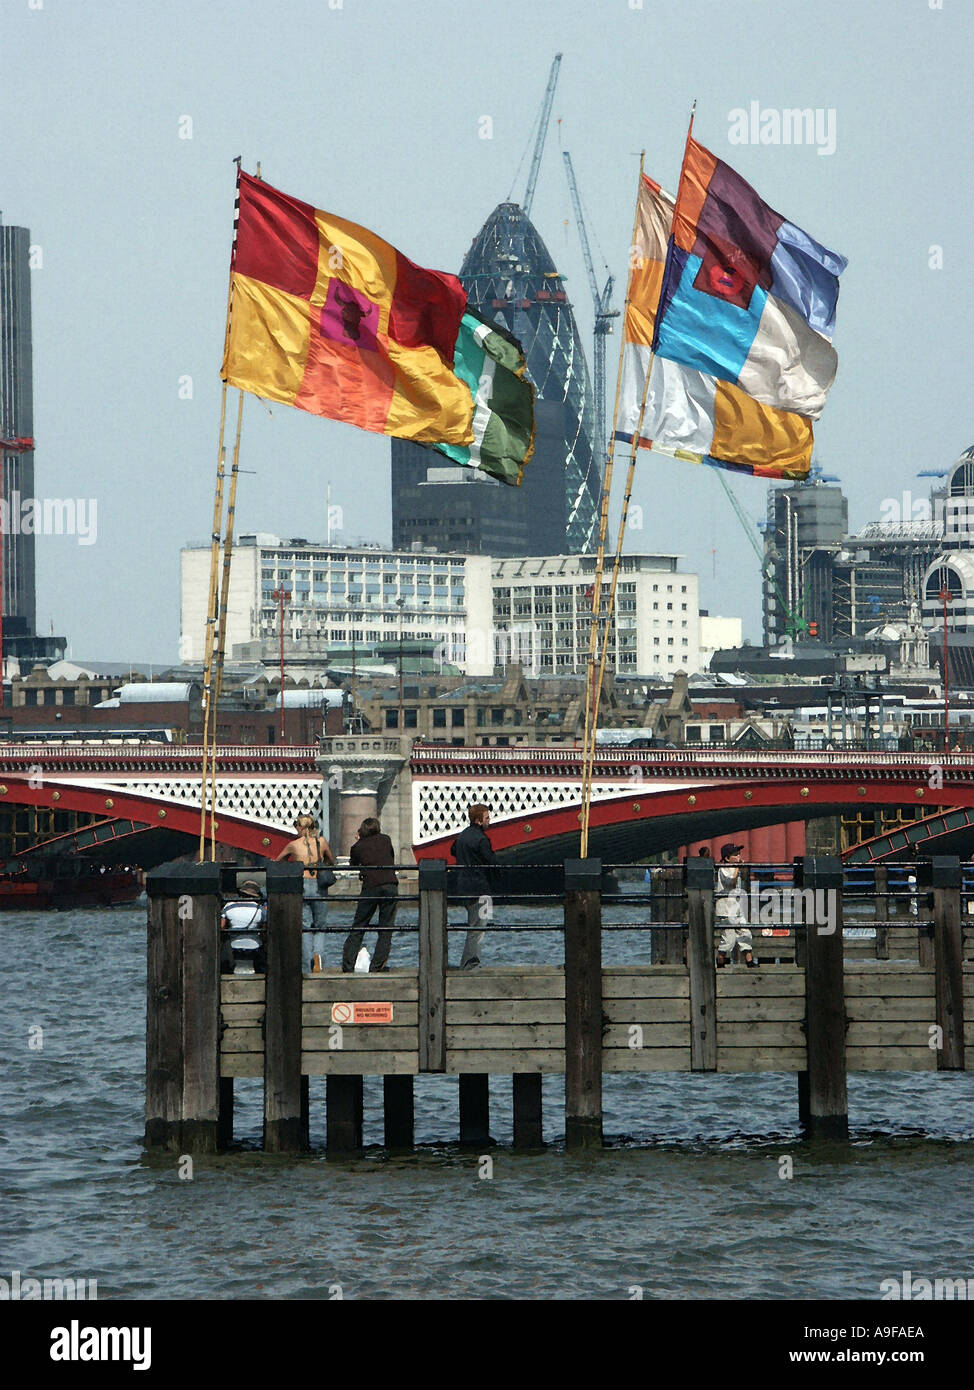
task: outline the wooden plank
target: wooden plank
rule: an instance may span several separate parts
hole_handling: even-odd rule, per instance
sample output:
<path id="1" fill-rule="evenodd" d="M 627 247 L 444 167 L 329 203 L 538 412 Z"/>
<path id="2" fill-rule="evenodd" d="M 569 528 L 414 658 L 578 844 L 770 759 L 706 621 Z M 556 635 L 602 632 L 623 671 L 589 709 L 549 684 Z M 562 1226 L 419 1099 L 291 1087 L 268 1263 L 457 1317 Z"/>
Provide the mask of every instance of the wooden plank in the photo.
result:
<path id="1" fill-rule="evenodd" d="M 501 1025 L 553 1023 L 564 1024 L 565 1012 L 563 1001 L 557 999 L 545 1000 L 447 1000 L 446 1017 L 447 1026 L 482 1024 Z"/>
<path id="2" fill-rule="evenodd" d="M 650 1048 L 634 1049 L 613 1047 L 603 1049 L 603 1071 L 608 1073 L 633 1072 L 683 1071 L 689 1072 L 691 1068 L 691 1056 L 689 1047 L 677 1048 Z"/>
<path id="3" fill-rule="evenodd" d="M 344 1002 L 367 1003 L 371 1002 L 392 1003 L 393 1017 L 391 1024 L 380 1026 L 408 1026 L 415 1029 L 418 1024 L 418 1002 L 358 1000 L 354 1001 L 333 1001 Z M 309 1003 L 305 1002 L 302 1009 L 302 1024 L 303 1028 L 329 1028 L 332 1024 L 332 1003 Z M 358 1023 L 342 1024 L 345 1029 L 359 1029 L 366 1025 Z"/>
<path id="4" fill-rule="evenodd" d="M 935 999 L 932 994 L 927 996 L 914 996 L 890 998 L 858 996 L 847 1000 L 847 1020 L 862 1022 L 922 1022 L 925 1027 L 935 1021 L 936 1011 Z"/>
<path id="5" fill-rule="evenodd" d="M 566 863 L 564 922 L 565 940 L 565 1016 L 564 1039 L 566 1148 L 581 1149 L 602 1146 L 602 1112 L 601 1047 L 602 1025 L 601 864 L 596 859 Z"/>
<path id="6" fill-rule="evenodd" d="M 689 976 L 684 968 L 677 975 L 669 968 L 659 967 L 660 974 L 638 973 L 634 970 L 616 971 L 605 969 L 603 973 L 603 1000 L 646 998 L 651 999 L 689 999 Z"/>
<path id="7" fill-rule="evenodd" d="M 705 865 L 688 863 L 688 921 L 687 958 L 690 992 L 691 1020 L 690 1044 L 693 1071 L 715 1071 L 717 1064 L 717 1037 L 716 982 L 714 940 L 714 891 L 712 867 L 708 860 Z"/>
<path id="8" fill-rule="evenodd" d="M 610 1024 L 603 1029 L 603 1048 L 628 1048 L 632 1050 L 641 1050 L 663 1048 L 684 1048 L 689 1046 L 689 1020 L 680 1023 Z M 640 1033 L 634 1035 L 629 1031 L 634 1028 L 640 1029 Z M 630 1038 L 637 1044 L 641 1037 L 641 1045 L 634 1045 Z"/>
<path id="9" fill-rule="evenodd" d="M 363 1053 L 343 1052 L 318 1052 L 302 1054 L 302 1072 L 308 1076 L 331 1075 L 414 1075 L 418 1073 L 418 1052 L 405 1053 L 383 1052 Z"/>
<path id="10" fill-rule="evenodd" d="M 750 1021 L 728 1022 L 718 1019 L 717 1032 L 718 1047 L 734 1047 L 751 1045 L 770 1048 L 781 1046 L 788 1048 L 805 1048 L 806 1042 L 802 1020 L 767 1022 L 754 1022 Z"/>
<path id="11" fill-rule="evenodd" d="M 565 1072 L 565 1055 L 563 1051 L 554 1049 L 546 1050 L 531 1050 L 488 1051 L 484 1050 L 447 1050 L 446 1073 L 451 1074 L 475 1073 L 504 1074 L 526 1071 L 538 1071 L 560 1073 Z"/>
<path id="12" fill-rule="evenodd" d="M 936 1022 L 931 1016 L 927 1021 L 854 1021 L 849 1024 L 846 1040 L 849 1047 L 867 1047 L 871 1046 L 915 1048 L 921 1046 L 928 1046 L 929 1030 Z"/>
<path id="13" fill-rule="evenodd" d="M 435 1073 L 445 1071 L 445 1037 L 446 970 L 448 957 L 447 925 L 446 872 L 445 860 L 424 861 L 420 866 L 419 961 L 418 1000 L 419 1006 L 419 1066 L 421 1071 Z"/>
<path id="14" fill-rule="evenodd" d="M 225 976 L 221 977 L 221 1005 L 263 1003 L 265 999 L 265 975 L 243 976 Z"/>
<path id="15" fill-rule="evenodd" d="M 339 1032 L 337 1024 L 326 1027 L 305 1027 L 302 1032 L 302 1050 L 306 1053 L 324 1051 L 419 1051 L 419 1039 L 417 1026 L 379 1025 L 343 1025 Z"/>
<path id="16" fill-rule="evenodd" d="M 260 1024 L 265 1016 L 265 1003 L 248 1003 L 224 1004 L 221 1008 L 221 1015 L 224 1023 L 227 1027 L 231 1027 Z"/>
<path id="17" fill-rule="evenodd" d="M 482 967 L 475 971 L 453 972 L 447 973 L 445 996 L 447 1000 L 502 999 L 565 999 L 565 985 L 563 972 L 541 975 L 535 972 L 522 975 L 502 974 L 494 968 Z"/>
<path id="18" fill-rule="evenodd" d="M 513 1073 L 512 1078 L 513 1145 L 516 1150 L 537 1149 L 543 1146 L 542 1119 L 542 1077 L 540 1073 Z"/>
<path id="19" fill-rule="evenodd" d="M 264 1149 L 270 1152 L 294 1153 L 308 1149 L 309 1143 L 303 1098 L 301 1058 L 302 1044 L 301 1014 L 302 1010 L 302 876 L 291 871 L 293 866 L 273 864 L 267 868 L 268 913 L 266 948 L 266 1013 L 264 1027 Z"/>
<path id="20" fill-rule="evenodd" d="M 255 1078 L 263 1078 L 263 1055 L 255 1053 L 221 1053 L 220 1062 L 220 1074 L 222 1078 L 233 1078 L 238 1077 Z"/>
<path id="21" fill-rule="evenodd" d="M 751 998 L 739 994 L 719 999 L 718 1006 L 718 1029 L 722 1024 L 748 1021 L 770 1023 L 803 1019 L 805 1011 L 804 997 L 794 995 L 774 995 L 766 998 L 758 994 Z"/>
<path id="22" fill-rule="evenodd" d="M 610 1023 L 656 1023 L 677 1022 L 688 1026 L 690 1017 L 689 999 L 648 999 L 644 998 L 632 999 L 614 998 L 603 1002 L 603 1019 Z"/>
<path id="23" fill-rule="evenodd" d="M 928 1048 L 907 1048 L 853 1047 L 847 1049 L 846 1057 L 848 1071 L 936 1071 L 936 1054 Z"/>
<path id="24" fill-rule="evenodd" d="M 303 977 L 303 1001 L 305 1005 L 330 1005 L 334 1002 L 371 1002 L 375 1001 L 414 1002 L 418 1000 L 417 971 L 360 974 L 324 973 Z"/>
<path id="25" fill-rule="evenodd" d="M 804 972 L 800 968 L 789 965 L 777 966 L 762 966 L 750 970 L 745 967 L 724 967 L 716 974 L 716 989 L 718 1004 L 723 999 L 738 996 L 750 997 L 795 996 L 804 998 L 805 992 Z"/>
<path id="26" fill-rule="evenodd" d="M 248 1052 L 263 1055 L 264 1051 L 264 1036 L 262 1028 L 258 1025 L 249 1025 L 226 1029 L 221 1041 L 220 1051 L 222 1056 L 232 1053 Z"/>
<path id="27" fill-rule="evenodd" d="M 566 1026 L 550 1024 L 501 1026 L 478 1025 L 466 1026 L 452 1026 L 448 1024 L 446 1030 L 446 1045 L 448 1050 L 462 1050 L 480 1048 L 486 1050 L 553 1048 L 564 1050 L 566 1045 Z"/>
<path id="28" fill-rule="evenodd" d="M 908 1000 L 913 999 L 933 999 L 935 995 L 935 977 L 931 970 L 918 975 L 904 976 L 892 976 L 879 971 L 857 978 L 846 975 L 845 987 L 846 997 L 850 1004 L 856 1000 L 870 1000 L 879 998 Z"/>
<path id="29" fill-rule="evenodd" d="M 721 1073 L 754 1072 L 803 1072 L 807 1065 L 806 1049 L 802 1048 L 768 1048 L 724 1047 L 719 1049 L 717 1071 Z"/>

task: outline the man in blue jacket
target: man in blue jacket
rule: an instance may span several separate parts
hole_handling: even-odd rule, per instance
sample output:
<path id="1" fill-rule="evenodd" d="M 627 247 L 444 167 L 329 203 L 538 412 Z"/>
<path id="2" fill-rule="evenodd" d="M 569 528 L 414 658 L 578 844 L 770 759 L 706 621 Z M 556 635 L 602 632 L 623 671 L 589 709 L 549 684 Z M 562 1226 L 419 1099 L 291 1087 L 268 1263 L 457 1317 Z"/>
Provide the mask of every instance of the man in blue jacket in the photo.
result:
<path id="1" fill-rule="evenodd" d="M 468 927 L 460 965 L 460 969 L 474 969 L 480 966 L 480 953 L 484 935 L 482 923 L 491 919 L 493 906 L 490 881 L 491 869 L 497 860 L 486 832 L 491 816 L 485 804 L 475 803 L 468 808 L 469 825 L 463 830 L 451 847 L 451 852 L 460 868 L 457 878 L 457 893 L 466 900 Z"/>

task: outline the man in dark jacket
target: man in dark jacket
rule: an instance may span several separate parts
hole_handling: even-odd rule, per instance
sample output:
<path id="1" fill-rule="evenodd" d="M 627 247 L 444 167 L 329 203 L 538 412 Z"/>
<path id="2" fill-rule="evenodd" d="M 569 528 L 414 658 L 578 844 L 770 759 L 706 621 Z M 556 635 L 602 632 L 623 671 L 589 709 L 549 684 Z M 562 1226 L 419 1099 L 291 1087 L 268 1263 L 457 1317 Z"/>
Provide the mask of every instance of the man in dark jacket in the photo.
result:
<path id="1" fill-rule="evenodd" d="M 491 892 L 491 866 L 495 865 L 496 858 L 486 831 L 489 825 L 490 814 L 487 806 L 479 803 L 468 807 L 469 826 L 461 832 L 450 849 L 460 869 L 457 879 L 458 894 L 466 900 L 468 927 L 460 965 L 460 969 L 474 969 L 480 965 L 480 952 L 484 935 L 482 923 L 491 919 L 493 907 Z"/>
<path id="2" fill-rule="evenodd" d="M 398 882 L 394 869 L 395 855 L 391 839 L 381 832 L 380 822 L 375 817 L 365 818 L 360 827 L 357 840 L 350 848 L 349 865 L 360 869 L 362 887 L 351 930 L 343 945 L 342 968 L 345 973 L 353 972 L 366 927 L 370 924 L 374 913 L 378 910 L 378 928 L 376 945 L 370 968 L 371 972 L 384 971 L 392 942 L 392 927 L 397 910 Z"/>

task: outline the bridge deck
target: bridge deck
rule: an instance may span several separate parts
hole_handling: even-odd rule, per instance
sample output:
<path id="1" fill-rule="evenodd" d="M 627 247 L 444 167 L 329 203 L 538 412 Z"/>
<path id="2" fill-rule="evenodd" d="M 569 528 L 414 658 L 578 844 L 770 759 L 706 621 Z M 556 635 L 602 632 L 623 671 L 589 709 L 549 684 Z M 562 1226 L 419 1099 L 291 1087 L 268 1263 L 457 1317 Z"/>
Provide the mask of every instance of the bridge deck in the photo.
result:
<path id="1" fill-rule="evenodd" d="M 446 1072 L 450 1074 L 564 1073 L 565 1069 L 565 974 L 561 966 L 485 967 L 473 972 L 450 971 L 446 978 Z M 418 971 L 403 969 L 377 975 L 351 975 L 332 970 L 303 978 L 301 1068 L 304 1075 L 414 1075 L 420 1073 Z M 936 1020 L 935 968 L 904 961 L 847 960 L 844 972 L 847 1070 L 937 1070 L 937 1053 L 930 1036 Z M 716 978 L 716 1070 L 720 1072 L 802 1072 L 807 1068 L 805 970 L 790 964 L 721 969 Z M 607 1072 L 690 1071 L 690 980 L 685 965 L 607 967 L 602 970 L 602 1071 Z M 261 1077 L 264 1073 L 264 977 L 222 976 L 220 1070 L 223 1077 Z M 336 1003 L 392 1003 L 391 1021 L 335 1024 L 331 1009 Z M 963 965 L 966 1036 L 974 1040 L 974 960 Z M 965 1048 L 966 1067 L 974 1069 L 974 1045 Z"/>

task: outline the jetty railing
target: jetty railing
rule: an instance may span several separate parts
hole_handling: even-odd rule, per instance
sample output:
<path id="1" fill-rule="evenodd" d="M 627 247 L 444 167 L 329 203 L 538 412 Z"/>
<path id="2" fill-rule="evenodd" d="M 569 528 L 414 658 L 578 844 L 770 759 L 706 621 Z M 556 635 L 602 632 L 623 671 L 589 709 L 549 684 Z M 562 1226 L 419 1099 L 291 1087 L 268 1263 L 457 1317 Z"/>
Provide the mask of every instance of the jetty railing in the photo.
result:
<path id="1" fill-rule="evenodd" d="M 386 1147 L 413 1145 L 415 1075 L 458 1075 L 461 1143 L 489 1142 L 488 1077 L 511 1074 L 515 1147 L 541 1145 L 542 1075 L 564 1075 L 566 1146 L 580 1149 L 602 1144 L 602 1076 L 615 1072 L 795 1072 L 802 1125 L 808 1137 L 848 1135 L 848 1070 L 965 1070 L 974 1057 L 974 870 L 950 858 L 850 875 L 835 858 L 805 858 L 792 865 L 751 865 L 745 905 L 760 966 L 717 968 L 714 948 L 722 922 L 712 860 L 651 869 L 648 882 L 631 880 L 632 868 L 587 860 L 504 872 L 493 894 L 494 913 L 476 924 L 488 934 L 548 932 L 564 939 L 561 963 L 493 965 L 489 949 L 479 970 L 449 969 L 449 934 L 469 929 L 450 866 L 434 860 L 404 870 L 396 933 L 414 936 L 418 964 L 370 973 L 302 973 L 302 873 L 300 865 L 166 865 L 148 874 L 146 1146 L 180 1152 L 216 1151 L 232 1142 L 234 1081 L 238 1076 L 264 1079 L 264 1149 L 298 1153 L 309 1146 L 309 1076 L 325 1075 L 327 1148 L 333 1153 L 359 1150 L 363 1141 L 363 1076 L 383 1075 Z M 265 973 L 257 975 L 220 974 L 220 923 L 223 904 L 244 878 L 266 882 Z M 629 962 L 605 964 L 603 945 L 616 932 L 635 933 Z M 332 898 L 327 933 L 348 932 L 356 898 Z M 556 922 L 516 911 L 517 905 L 559 907 Z"/>

